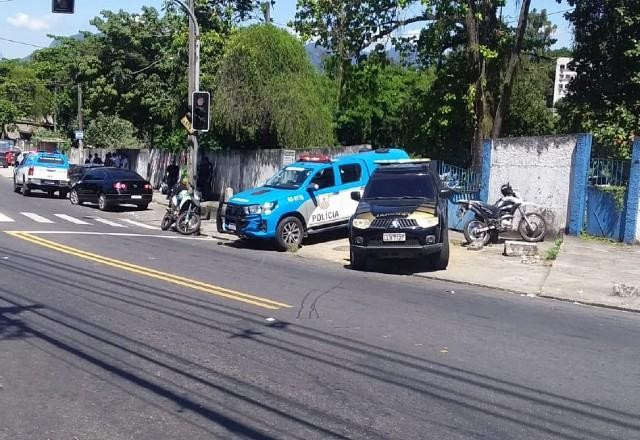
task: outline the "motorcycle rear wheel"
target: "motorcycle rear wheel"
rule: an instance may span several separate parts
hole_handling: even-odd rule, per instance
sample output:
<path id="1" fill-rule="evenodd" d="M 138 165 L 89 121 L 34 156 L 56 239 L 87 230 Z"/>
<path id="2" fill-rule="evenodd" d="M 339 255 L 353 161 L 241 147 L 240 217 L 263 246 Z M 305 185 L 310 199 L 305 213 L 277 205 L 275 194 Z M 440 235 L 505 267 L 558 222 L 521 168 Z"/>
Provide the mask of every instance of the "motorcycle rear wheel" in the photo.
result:
<path id="1" fill-rule="evenodd" d="M 187 211 L 179 215 L 176 221 L 176 229 L 180 234 L 185 235 L 191 235 L 199 231 L 201 223 L 201 219 L 199 214 L 192 212 Z"/>
<path id="2" fill-rule="evenodd" d="M 528 242 L 539 242 L 543 240 L 546 234 L 547 230 L 546 222 L 542 216 L 536 213 L 526 214 L 526 218 L 532 226 L 532 228 L 530 228 L 526 220 L 522 218 L 518 226 L 518 231 L 523 239 Z"/>
<path id="3" fill-rule="evenodd" d="M 478 233 L 475 229 L 483 229 L 487 227 L 487 224 L 477 219 L 472 219 L 466 223 L 463 230 L 465 238 L 468 244 L 475 242 L 481 242 L 483 246 L 488 244 L 491 238 L 490 231 L 486 231 Z"/>
<path id="4" fill-rule="evenodd" d="M 161 222 L 161 230 L 165 231 L 169 230 L 173 222 L 172 216 L 170 212 L 166 212 Z"/>

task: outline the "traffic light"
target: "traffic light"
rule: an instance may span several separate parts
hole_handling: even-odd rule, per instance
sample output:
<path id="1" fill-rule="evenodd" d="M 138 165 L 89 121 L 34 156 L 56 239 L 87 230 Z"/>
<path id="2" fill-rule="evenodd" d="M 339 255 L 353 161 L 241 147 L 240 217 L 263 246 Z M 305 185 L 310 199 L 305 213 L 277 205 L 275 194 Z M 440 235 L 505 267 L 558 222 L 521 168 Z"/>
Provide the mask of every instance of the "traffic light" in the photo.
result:
<path id="1" fill-rule="evenodd" d="M 195 91 L 193 94 L 192 124 L 193 130 L 206 132 L 209 131 L 210 119 L 210 96 L 209 92 Z"/>
<path id="2" fill-rule="evenodd" d="M 74 0 L 52 0 L 52 13 L 57 13 L 74 14 Z"/>

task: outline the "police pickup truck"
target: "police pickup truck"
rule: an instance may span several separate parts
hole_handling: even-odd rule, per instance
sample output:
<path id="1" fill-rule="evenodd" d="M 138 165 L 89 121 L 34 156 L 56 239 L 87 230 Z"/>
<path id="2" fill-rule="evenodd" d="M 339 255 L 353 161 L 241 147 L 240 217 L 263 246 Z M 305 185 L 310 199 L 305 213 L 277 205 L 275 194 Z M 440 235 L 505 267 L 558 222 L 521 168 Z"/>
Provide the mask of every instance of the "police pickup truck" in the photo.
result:
<path id="1" fill-rule="evenodd" d="M 23 155 L 19 164 L 15 167 L 14 172 L 13 187 L 15 192 L 20 192 L 26 196 L 30 195 L 31 190 L 36 189 L 47 192 L 49 196 L 53 196 L 55 192 L 59 192 L 60 198 L 66 198 L 69 188 L 69 179 L 68 175 L 69 165 L 68 159 L 64 154 L 43 152 L 31 152 Z"/>
<path id="2" fill-rule="evenodd" d="M 402 149 L 379 149 L 331 158 L 323 155 L 307 155 L 300 157 L 298 161 L 282 169 L 266 182 L 264 186 L 239 193 L 230 199 L 218 222 L 219 232 L 232 233 L 244 238 L 275 240 L 279 251 L 298 247 L 305 235 L 312 233 L 337 228 L 346 228 L 359 203 L 351 198 L 352 191 L 362 191 L 377 166 L 375 162 L 381 160 L 407 159 L 409 155 Z"/>

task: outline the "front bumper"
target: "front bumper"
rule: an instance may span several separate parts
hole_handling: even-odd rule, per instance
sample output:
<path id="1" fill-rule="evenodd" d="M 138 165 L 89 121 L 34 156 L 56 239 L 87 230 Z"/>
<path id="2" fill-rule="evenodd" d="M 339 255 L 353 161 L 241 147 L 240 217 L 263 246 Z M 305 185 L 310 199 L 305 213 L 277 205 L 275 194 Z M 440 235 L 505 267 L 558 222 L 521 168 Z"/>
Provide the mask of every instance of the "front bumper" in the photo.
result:
<path id="1" fill-rule="evenodd" d="M 398 229 L 391 230 L 385 229 L 351 229 L 350 238 L 350 242 L 352 250 L 360 255 L 364 255 L 382 259 L 393 258 L 414 258 L 428 255 L 440 252 L 443 246 L 441 242 L 441 230 L 437 227 L 432 228 Z M 405 234 L 406 239 L 400 242 L 384 240 L 384 233 L 398 234 L 397 233 Z"/>
<path id="2" fill-rule="evenodd" d="M 221 232 L 236 235 L 243 238 L 268 239 L 275 239 L 275 225 L 272 225 L 273 230 L 269 230 L 270 225 L 267 219 L 260 214 L 248 215 L 242 214 L 243 207 L 232 205 L 227 205 L 221 224 L 222 230 Z"/>

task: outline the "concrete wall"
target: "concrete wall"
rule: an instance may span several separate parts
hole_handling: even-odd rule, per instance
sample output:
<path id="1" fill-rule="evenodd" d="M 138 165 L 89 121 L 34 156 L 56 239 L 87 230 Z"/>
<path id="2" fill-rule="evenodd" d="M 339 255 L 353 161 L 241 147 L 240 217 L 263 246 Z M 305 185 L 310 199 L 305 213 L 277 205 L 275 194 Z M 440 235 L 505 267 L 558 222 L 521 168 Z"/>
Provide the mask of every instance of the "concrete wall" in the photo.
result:
<path id="1" fill-rule="evenodd" d="M 234 193 L 263 184 L 270 177 L 282 166 L 284 150 L 275 149 L 271 150 L 230 150 L 205 153 L 213 165 L 212 197 L 216 200 L 228 186 L 234 189 Z M 158 188 L 162 181 L 165 169 L 174 157 L 180 166 L 188 164 L 189 152 L 183 152 L 176 154 L 161 150 L 152 149 L 150 150 L 117 150 L 129 157 L 130 168 L 151 182 L 154 187 Z M 296 150 L 296 157 L 305 154 L 327 154 L 332 156 L 357 152 L 365 148 L 370 149 L 369 144 L 343 147 Z M 84 163 L 85 155 L 97 153 L 104 160 L 105 155 L 109 150 L 96 149 L 84 150 L 85 154 L 82 158 L 77 150 L 72 149 L 69 155 L 71 163 Z"/>
<path id="2" fill-rule="evenodd" d="M 557 233 L 566 229 L 571 185 L 571 171 L 579 135 L 566 135 L 564 136 L 554 136 L 511 138 L 498 139 L 489 144 L 490 151 L 488 155 L 490 160 L 490 173 L 487 191 L 488 200 L 491 204 L 500 197 L 500 185 L 509 182 L 521 195 L 525 201 L 538 204 L 545 208 L 543 213 L 547 219 L 552 233 Z"/>

